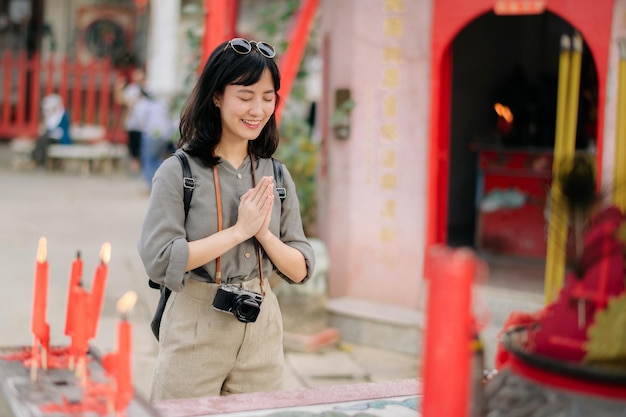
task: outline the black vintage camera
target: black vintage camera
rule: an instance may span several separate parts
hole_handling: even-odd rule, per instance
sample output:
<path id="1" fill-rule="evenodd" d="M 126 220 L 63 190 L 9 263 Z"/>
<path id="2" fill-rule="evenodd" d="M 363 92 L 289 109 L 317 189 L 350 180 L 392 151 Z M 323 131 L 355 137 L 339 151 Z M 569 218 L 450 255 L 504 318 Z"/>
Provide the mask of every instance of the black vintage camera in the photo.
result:
<path id="1" fill-rule="evenodd" d="M 226 312 L 231 312 L 240 322 L 247 323 L 255 322 L 260 311 L 260 307 L 263 300 L 263 296 L 255 292 L 247 291 L 235 285 L 227 284 L 220 284 L 213 302 L 213 308 Z"/>

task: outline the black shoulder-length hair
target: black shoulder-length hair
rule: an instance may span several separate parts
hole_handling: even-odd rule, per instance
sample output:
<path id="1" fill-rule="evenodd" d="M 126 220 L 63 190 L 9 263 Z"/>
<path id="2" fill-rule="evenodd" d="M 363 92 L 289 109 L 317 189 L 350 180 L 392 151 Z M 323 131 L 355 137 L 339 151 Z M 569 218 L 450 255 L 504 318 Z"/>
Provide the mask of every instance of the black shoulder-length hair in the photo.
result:
<path id="1" fill-rule="evenodd" d="M 280 73 L 275 61 L 260 54 L 254 45 L 251 52 L 247 54 L 240 54 L 236 52 L 225 42 L 215 48 L 206 63 L 193 90 L 183 106 L 180 122 L 180 138 L 176 147 L 185 149 L 189 154 L 199 157 L 205 165 L 212 166 L 219 163 L 220 158 L 214 155 L 214 151 L 220 139 L 222 132 L 220 112 L 214 102 L 213 97 L 222 95 L 227 85 L 252 85 L 259 81 L 265 69 L 270 71 L 276 93 L 280 87 Z M 257 139 L 250 141 L 248 147 L 250 152 L 257 157 L 268 158 L 272 156 L 278 146 L 279 138 L 275 112 L 267 122 Z M 280 97 L 276 94 L 276 108 Z"/>

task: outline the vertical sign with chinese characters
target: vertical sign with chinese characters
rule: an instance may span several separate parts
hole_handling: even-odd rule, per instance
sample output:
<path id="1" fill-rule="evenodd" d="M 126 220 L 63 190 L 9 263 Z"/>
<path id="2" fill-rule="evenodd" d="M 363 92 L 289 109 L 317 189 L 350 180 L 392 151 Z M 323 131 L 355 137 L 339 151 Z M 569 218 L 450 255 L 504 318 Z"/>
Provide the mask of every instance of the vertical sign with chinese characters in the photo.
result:
<path id="1" fill-rule="evenodd" d="M 399 84 L 399 69 L 403 59 L 403 55 L 401 47 L 404 35 L 405 23 L 403 16 L 404 8 L 404 0 L 385 0 L 384 4 L 383 25 L 383 65 L 381 77 L 379 82 L 382 100 L 380 104 L 380 123 L 378 127 L 379 147 L 379 167 L 378 190 L 382 198 L 379 204 L 379 224 L 378 239 L 381 245 L 381 260 L 386 269 L 391 269 L 395 263 L 395 257 L 397 252 L 394 248 L 398 238 L 397 206 L 398 186 L 398 173 L 397 154 L 400 138 L 398 127 L 397 113 Z"/>

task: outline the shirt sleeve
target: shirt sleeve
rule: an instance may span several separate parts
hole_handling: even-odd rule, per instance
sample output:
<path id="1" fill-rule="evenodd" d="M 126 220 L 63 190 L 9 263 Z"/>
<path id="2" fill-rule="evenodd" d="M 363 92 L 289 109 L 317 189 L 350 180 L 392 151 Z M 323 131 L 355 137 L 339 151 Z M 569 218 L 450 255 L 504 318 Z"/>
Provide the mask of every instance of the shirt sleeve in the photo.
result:
<path id="1" fill-rule="evenodd" d="M 314 251 L 303 230 L 298 197 L 295 184 L 287 168 L 283 165 L 284 186 L 286 189 L 287 195 L 281 204 L 280 238 L 285 244 L 298 250 L 303 254 L 306 263 L 307 271 L 306 277 L 299 283 L 300 285 L 310 279 L 314 271 L 315 265 L 315 256 Z M 295 284 L 295 282 L 277 270 L 277 274 L 283 279 L 291 284 Z"/>
<path id="2" fill-rule="evenodd" d="M 171 155 L 161 165 L 155 173 L 148 206 L 142 227 L 137 247 L 147 274 L 152 281 L 163 284 L 174 291 L 180 291 L 191 273 L 185 271 L 187 266 L 189 252 L 184 223 L 185 217 L 183 200 L 182 169 L 176 157 Z"/>

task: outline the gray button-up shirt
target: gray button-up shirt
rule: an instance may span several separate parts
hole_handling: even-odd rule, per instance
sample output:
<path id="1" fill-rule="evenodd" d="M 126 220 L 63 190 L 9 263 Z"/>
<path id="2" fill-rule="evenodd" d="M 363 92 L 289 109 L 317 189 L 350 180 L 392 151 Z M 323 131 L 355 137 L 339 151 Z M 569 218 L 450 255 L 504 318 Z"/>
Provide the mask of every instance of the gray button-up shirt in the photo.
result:
<path id="1" fill-rule="evenodd" d="M 138 244 L 139 253 L 149 277 L 154 281 L 165 285 L 174 291 L 180 291 L 188 278 L 214 282 L 216 267 L 215 260 L 203 266 L 200 274 L 195 271 L 185 272 L 189 254 L 187 242 L 200 239 L 217 232 L 217 206 L 213 170 L 202 165 L 199 159 L 187 155 L 196 186 L 194 190 L 186 223 L 183 202 L 182 168 L 176 156 L 171 156 L 162 163 L 154 176 L 149 204 Z M 269 229 L 286 244 L 300 251 L 306 259 L 307 275 L 303 282 L 309 279 L 314 269 L 314 252 L 303 231 L 295 185 L 289 172 L 283 164 L 283 179 L 287 194 L 282 203 L 276 190 Z M 246 158 L 238 170 L 225 160 L 218 164 L 224 230 L 236 223 L 240 197 L 253 186 L 250 158 Z M 252 237 L 221 255 L 222 282 L 235 283 L 256 278 L 259 274 L 255 241 Z M 258 159 L 255 163 L 256 177 L 273 176 L 273 162 L 269 159 Z M 263 256 L 263 277 L 269 277 L 275 268 L 267 256 Z M 291 283 L 290 279 L 277 271 L 282 278 Z"/>

